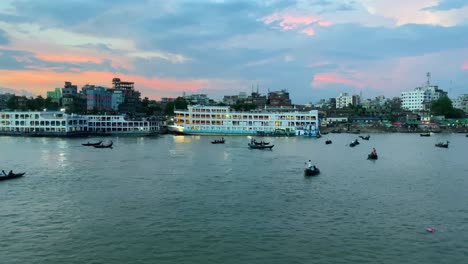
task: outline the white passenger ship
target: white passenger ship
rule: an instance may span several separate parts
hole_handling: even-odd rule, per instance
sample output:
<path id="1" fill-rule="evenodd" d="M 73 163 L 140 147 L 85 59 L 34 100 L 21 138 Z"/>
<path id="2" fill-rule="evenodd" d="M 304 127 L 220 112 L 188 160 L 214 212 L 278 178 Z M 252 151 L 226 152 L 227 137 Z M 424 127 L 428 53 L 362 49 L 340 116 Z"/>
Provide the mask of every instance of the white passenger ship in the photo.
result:
<path id="1" fill-rule="evenodd" d="M 299 135 L 305 135 L 315 137 L 319 135 L 318 114 L 317 110 L 302 112 L 293 111 L 287 112 L 271 112 L 263 111 L 237 112 L 232 110 L 227 106 L 205 106 L 198 105 L 194 106 L 188 106 L 188 110 L 175 110 L 174 126 L 167 126 L 170 131 L 180 134 L 218 134 L 222 135 L 226 134 L 265 135 L 288 135 L 292 136 Z"/>
<path id="2" fill-rule="evenodd" d="M 140 136 L 158 134 L 160 130 L 160 122 L 156 120 L 145 119 L 137 120 L 127 120 L 124 116 L 114 115 L 88 115 L 88 129 L 90 133 L 99 134 L 127 135 L 130 136 Z"/>
<path id="3" fill-rule="evenodd" d="M 34 136 L 75 136 L 98 135 L 150 135 L 159 133 L 160 125 L 160 121 L 140 120 L 126 120 L 123 116 L 115 115 L 106 115 L 102 116 L 94 115 L 85 115 L 69 114 L 59 111 L 25 111 L 23 112 L 0 112 L 0 134 L 5 135 Z"/>

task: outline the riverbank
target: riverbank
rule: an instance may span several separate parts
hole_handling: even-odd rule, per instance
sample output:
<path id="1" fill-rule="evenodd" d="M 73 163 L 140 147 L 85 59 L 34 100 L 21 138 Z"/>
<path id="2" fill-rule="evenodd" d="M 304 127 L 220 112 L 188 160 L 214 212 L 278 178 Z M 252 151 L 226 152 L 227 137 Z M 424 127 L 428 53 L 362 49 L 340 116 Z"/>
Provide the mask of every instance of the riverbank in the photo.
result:
<path id="1" fill-rule="evenodd" d="M 364 133 L 420 133 L 428 132 L 437 133 L 468 133 L 468 128 L 460 127 L 462 128 L 438 128 L 434 129 L 407 127 L 391 127 L 371 125 L 367 126 L 352 126 L 348 129 L 344 124 L 343 126 L 331 127 L 321 127 L 320 130 L 323 133 L 351 133 L 355 134 Z"/>

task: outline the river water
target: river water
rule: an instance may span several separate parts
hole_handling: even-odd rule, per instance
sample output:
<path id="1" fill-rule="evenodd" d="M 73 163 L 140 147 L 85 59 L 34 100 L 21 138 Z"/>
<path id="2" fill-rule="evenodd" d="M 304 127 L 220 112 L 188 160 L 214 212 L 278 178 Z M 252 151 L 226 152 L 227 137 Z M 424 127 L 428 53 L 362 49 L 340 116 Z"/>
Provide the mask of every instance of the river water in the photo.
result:
<path id="1" fill-rule="evenodd" d="M 353 148 L 347 146 L 357 135 L 335 134 L 320 139 L 298 138 L 265 138 L 276 146 L 271 150 L 251 150 L 246 147 L 250 139 L 245 136 L 225 137 L 227 144 L 213 145 L 209 143 L 217 137 L 179 136 L 166 135 L 154 138 L 103 138 L 114 141 L 114 149 L 99 149 L 81 146 L 87 139 L 33 138 L 0 137 L 0 169 L 28 172 L 23 178 L 0 182 L 0 263 L 274 263 L 468 263 L 468 138 L 460 134 L 437 134 L 431 137 L 421 137 L 415 134 L 372 134 L 370 139 Z M 303 176 L 304 162 L 310 159 L 322 170 L 320 176 L 307 178 Z M 371 161 L 366 159 L 373 146 L 378 150 L 379 160 Z M 450 140 L 449 149 L 435 148 L 434 143 Z M 436 233 L 425 232 L 427 226 L 436 227 Z M 327 138 L 334 140 L 332 145 L 323 144 Z"/>

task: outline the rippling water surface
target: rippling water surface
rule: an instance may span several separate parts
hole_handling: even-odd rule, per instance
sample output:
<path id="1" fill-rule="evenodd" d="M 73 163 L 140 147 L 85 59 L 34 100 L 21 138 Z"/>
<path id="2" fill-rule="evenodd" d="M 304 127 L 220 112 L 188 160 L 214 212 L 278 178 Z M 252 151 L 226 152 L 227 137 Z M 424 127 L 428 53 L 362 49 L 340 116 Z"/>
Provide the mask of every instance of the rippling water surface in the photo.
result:
<path id="1" fill-rule="evenodd" d="M 267 138 L 275 146 L 272 151 L 246 149 L 249 138 L 243 136 L 227 137 L 224 145 L 209 144 L 215 137 L 162 136 L 155 138 L 113 138 L 115 149 L 98 149 L 80 146 L 86 139 L 23 138 L 0 137 L 0 169 L 28 172 L 23 178 L 0 182 L 0 263 L 281 263 L 468 263 L 468 138 L 457 134 L 441 134 L 427 138 L 404 134 L 379 134 L 353 148 L 346 146 L 356 135 L 328 135 L 334 144 L 324 145 L 325 139 L 289 138 Z M 304 161 L 311 159 L 323 172 L 317 177 L 303 178 Z M 380 158 L 376 161 L 365 160 L 372 147 L 376 147 Z M 434 148 L 434 143 L 447 140 L 451 141 L 449 149 Z M 438 229 L 434 234 L 424 231 L 428 225 Z"/>

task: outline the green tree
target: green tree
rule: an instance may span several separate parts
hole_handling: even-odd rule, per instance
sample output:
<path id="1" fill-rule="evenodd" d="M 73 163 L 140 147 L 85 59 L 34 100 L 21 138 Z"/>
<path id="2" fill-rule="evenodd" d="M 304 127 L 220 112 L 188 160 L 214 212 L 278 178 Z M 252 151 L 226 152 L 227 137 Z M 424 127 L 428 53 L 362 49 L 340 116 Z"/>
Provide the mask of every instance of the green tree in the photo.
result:
<path id="1" fill-rule="evenodd" d="M 464 116 L 463 111 L 456 109 L 453 108 L 452 101 L 446 96 L 444 96 L 433 102 L 432 101 L 431 108 L 431 114 L 438 116 L 444 116 L 447 118 L 459 118 Z"/>
<path id="2" fill-rule="evenodd" d="M 258 107 L 254 104 L 248 103 L 237 103 L 231 107 L 237 111 L 249 111 L 257 108 Z"/>
<path id="3" fill-rule="evenodd" d="M 174 115 L 174 110 L 187 110 L 188 103 L 187 102 L 183 97 L 178 97 L 172 102 L 168 102 L 164 110 L 164 114 L 167 115 Z"/>
<path id="4" fill-rule="evenodd" d="M 7 102 L 7 108 L 11 110 L 15 110 L 19 107 L 18 106 L 17 96 L 12 96 L 12 98 L 11 96 Z"/>

